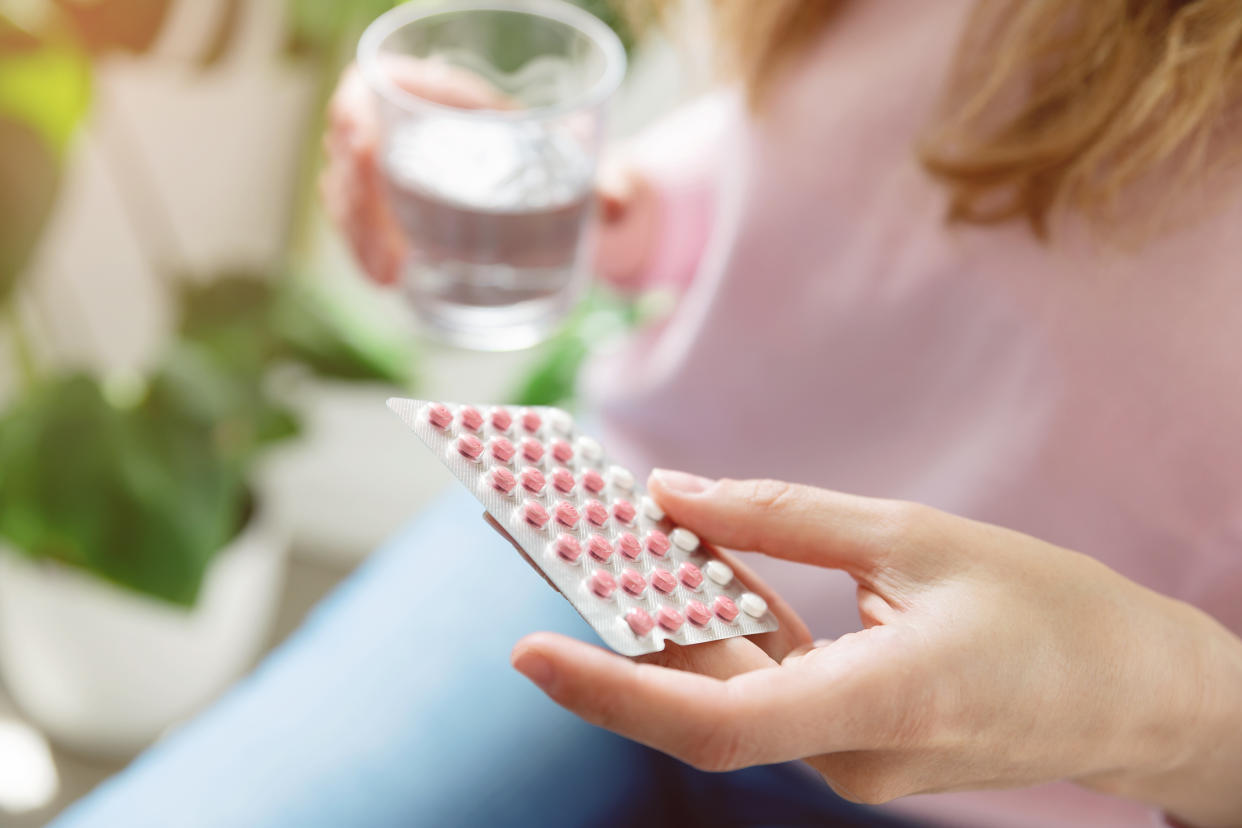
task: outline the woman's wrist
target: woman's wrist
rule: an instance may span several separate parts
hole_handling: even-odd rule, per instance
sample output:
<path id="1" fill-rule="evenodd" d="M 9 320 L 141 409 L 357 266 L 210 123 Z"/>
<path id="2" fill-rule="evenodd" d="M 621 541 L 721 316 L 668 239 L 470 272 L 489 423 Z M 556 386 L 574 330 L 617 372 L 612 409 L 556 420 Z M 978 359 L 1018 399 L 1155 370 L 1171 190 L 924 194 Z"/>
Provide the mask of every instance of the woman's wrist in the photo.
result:
<path id="1" fill-rule="evenodd" d="M 1148 664 L 1151 686 L 1134 688 L 1134 705 L 1121 713 L 1126 722 L 1116 743 L 1115 769 L 1080 780 L 1086 787 L 1151 804 L 1184 824 L 1202 828 L 1242 825 L 1242 786 L 1238 768 L 1242 768 L 1242 640 L 1204 613 L 1189 605 L 1161 597 L 1165 633 L 1152 641 L 1140 633 L 1148 648 L 1162 663 Z"/>

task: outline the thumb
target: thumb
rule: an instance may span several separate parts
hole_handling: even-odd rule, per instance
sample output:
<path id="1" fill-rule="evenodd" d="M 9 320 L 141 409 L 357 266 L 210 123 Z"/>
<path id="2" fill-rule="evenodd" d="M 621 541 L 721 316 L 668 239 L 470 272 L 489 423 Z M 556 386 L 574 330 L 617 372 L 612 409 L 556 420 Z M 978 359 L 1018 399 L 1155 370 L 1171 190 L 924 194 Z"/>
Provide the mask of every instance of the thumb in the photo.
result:
<path id="1" fill-rule="evenodd" d="M 647 485 L 652 495 L 675 522 L 715 545 L 816 565 L 842 569 L 856 577 L 864 577 L 893 560 L 897 547 L 893 542 L 901 504 L 773 480 L 710 480 L 682 472 L 658 469 L 653 472 Z"/>

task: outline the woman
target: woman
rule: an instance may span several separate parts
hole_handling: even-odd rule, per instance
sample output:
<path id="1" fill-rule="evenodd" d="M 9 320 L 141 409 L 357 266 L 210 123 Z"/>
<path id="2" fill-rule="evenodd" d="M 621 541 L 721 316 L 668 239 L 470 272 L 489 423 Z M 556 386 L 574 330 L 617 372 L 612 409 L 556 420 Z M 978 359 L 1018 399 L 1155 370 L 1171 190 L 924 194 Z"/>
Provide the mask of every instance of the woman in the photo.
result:
<path id="1" fill-rule="evenodd" d="M 513 664 L 557 702 L 593 722 L 713 772 L 801 758 L 843 796 L 954 825 L 1141 825 L 1151 811 L 1194 826 L 1242 825 L 1242 439 L 1238 354 L 1242 348 L 1242 200 L 1233 161 L 1242 93 L 1242 8 L 1233 0 L 982 2 L 715 0 L 725 54 L 746 92 L 719 95 L 657 127 L 629 150 L 621 186 L 603 196 L 599 272 L 620 285 L 672 282 L 684 291 L 674 316 L 617 355 L 588 366 L 583 381 L 607 428 L 607 443 L 640 468 L 660 464 L 697 472 L 655 472 L 650 487 L 674 519 L 718 545 L 751 551 L 784 624 L 780 634 L 670 651 L 641 666 L 563 636 L 536 633 L 515 646 Z M 732 819 L 777 822 L 871 819 L 827 814 L 827 795 L 793 774 L 700 776 L 586 735 L 556 755 L 582 765 L 579 788 L 606 774 L 593 765 L 626 754 L 627 773 L 698 819 L 725 802 Z M 376 187 L 369 105 L 348 77 L 336 99 L 327 198 L 369 273 L 393 281 L 405 253 Z M 543 791 L 547 755 L 532 753 L 527 783 L 507 803 L 570 824 L 638 821 L 601 792 Z M 580 732 L 519 727 L 511 711 L 488 745 L 509 757 L 532 734 Z M 437 780 L 452 780 L 485 750 L 449 750 Z M 452 80 L 433 75 L 413 82 L 428 96 L 452 98 Z M 443 543 L 462 529 L 438 524 L 407 543 Z M 206 737 L 202 726 L 168 751 L 185 760 Z M 446 661 L 455 675 L 492 668 Z M 260 689 L 233 705 L 262 708 Z M 505 626 L 530 624 L 533 616 L 515 610 Z"/>

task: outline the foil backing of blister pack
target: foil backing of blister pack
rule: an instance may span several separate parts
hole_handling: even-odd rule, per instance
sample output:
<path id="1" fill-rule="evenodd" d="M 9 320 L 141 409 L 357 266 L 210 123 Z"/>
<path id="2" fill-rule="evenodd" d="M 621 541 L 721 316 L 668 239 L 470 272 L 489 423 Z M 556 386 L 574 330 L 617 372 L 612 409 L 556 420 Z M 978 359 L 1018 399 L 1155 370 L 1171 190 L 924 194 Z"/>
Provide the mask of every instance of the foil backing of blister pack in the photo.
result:
<path id="1" fill-rule="evenodd" d="M 645 549 L 633 560 L 616 551 L 603 563 L 586 552 L 590 535 L 601 534 L 616 548 L 618 536 L 627 531 L 642 539 L 653 529 L 671 535 L 676 527 L 666 516 L 654 521 L 642 506 L 646 491 L 630 474 L 628 490 L 614 482 L 626 474 L 608 474 L 615 467 L 601 446 L 594 457 L 585 456 L 579 444 L 599 445 L 578 432 L 569 413 L 554 408 L 480 405 L 476 406 L 393 398 L 387 404 L 476 497 L 607 644 L 620 654 L 631 656 L 663 650 L 667 640 L 686 645 L 776 630 L 779 622 L 735 575 L 724 586 L 707 576 L 693 589 L 679 579 L 667 595 L 651 584 L 652 573 L 661 568 L 676 575 L 685 561 L 706 572 L 709 561 L 718 560 L 702 543 L 689 552 L 673 543 L 662 558 Z M 618 498 L 631 502 L 638 510 L 631 526 L 610 518 L 603 527 L 591 525 L 584 514 L 573 529 L 558 525 L 554 517 L 541 530 L 525 520 L 520 512 L 526 500 L 535 500 L 551 514 L 559 501 L 570 501 L 581 515 L 588 500 L 599 499 L 611 510 Z M 740 608 L 730 622 L 713 611 L 705 624 L 695 624 L 688 618 L 673 632 L 658 623 L 648 632 L 639 634 L 626 619 L 631 608 L 644 609 L 654 620 L 664 606 L 684 613 L 691 600 L 713 609 L 719 596 L 724 596 Z M 492 486 L 488 476 L 499 466 L 518 475 L 527 465 L 537 467 L 549 480 L 539 495 L 529 493 L 519 484 L 507 495 Z M 648 585 L 638 597 L 619 586 L 605 599 L 591 590 L 590 579 L 598 569 L 606 572 L 619 582 L 625 569 L 638 571 Z M 594 495 L 579 483 L 569 495 L 555 490 L 550 477 L 557 467 L 569 468 L 578 482 L 585 470 L 594 469 L 608 481 L 604 490 Z M 546 446 L 554 439 L 567 441 L 575 450 L 569 463 L 558 462 L 548 450 L 537 463 L 524 460 L 520 445 L 523 438 L 537 439 Z M 556 553 L 554 543 L 562 532 L 578 539 L 583 551 L 577 561 L 569 562 Z M 510 440 L 519 451 L 508 463 L 497 460 L 486 447 L 496 435 Z M 478 437 L 485 449 L 476 461 L 458 451 L 458 439 L 467 434 Z M 513 423 L 506 432 L 494 427 L 490 413 L 499 409 L 509 412 Z M 538 433 L 526 433 L 522 423 L 524 413 L 533 412 L 543 421 Z M 464 410 L 483 412 L 483 424 L 475 430 L 461 423 Z M 447 426 L 437 427 L 428 419 L 433 405 L 443 418 L 445 407 L 453 416 Z M 710 572 L 722 572 L 718 562 Z"/>

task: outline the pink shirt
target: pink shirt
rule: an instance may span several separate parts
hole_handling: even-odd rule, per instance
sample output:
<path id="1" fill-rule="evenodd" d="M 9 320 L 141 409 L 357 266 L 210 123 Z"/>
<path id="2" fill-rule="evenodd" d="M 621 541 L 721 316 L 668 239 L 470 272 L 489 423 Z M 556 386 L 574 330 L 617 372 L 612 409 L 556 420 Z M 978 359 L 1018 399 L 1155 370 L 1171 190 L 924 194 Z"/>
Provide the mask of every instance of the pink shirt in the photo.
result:
<path id="1" fill-rule="evenodd" d="M 761 120 L 750 119 L 735 95 L 722 93 L 644 139 L 639 151 L 656 175 L 668 217 L 652 276 L 687 284 L 677 310 L 665 324 L 588 367 L 583 380 L 605 419 L 609 439 L 640 471 L 656 464 L 714 476 L 783 478 L 864 494 L 913 500 L 1022 531 L 1094 556 L 1130 578 L 1201 607 L 1242 634 L 1242 199 L 1230 199 L 1205 219 L 1125 253 L 1067 237 L 1043 246 L 1019 223 L 994 228 L 946 227 L 944 189 L 921 172 L 911 147 L 930 115 L 968 4 L 870 0 L 853 5 L 776 91 Z M 1145 808 L 1060 784 L 1032 790 L 914 797 L 895 807 L 958 826 L 1150 825 Z M 852 581 L 840 574 L 763 559 L 754 563 L 823 636 L 859 628 Z"/>

